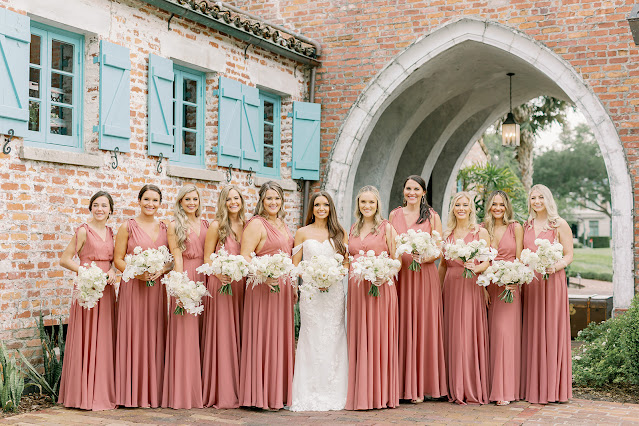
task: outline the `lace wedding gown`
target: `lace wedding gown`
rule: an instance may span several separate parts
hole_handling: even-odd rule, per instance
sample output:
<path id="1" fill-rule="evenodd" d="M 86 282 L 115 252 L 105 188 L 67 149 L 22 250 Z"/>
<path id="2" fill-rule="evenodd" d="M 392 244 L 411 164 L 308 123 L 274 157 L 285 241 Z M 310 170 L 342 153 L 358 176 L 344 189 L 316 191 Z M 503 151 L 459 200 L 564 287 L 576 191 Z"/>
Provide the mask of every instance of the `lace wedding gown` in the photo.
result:
<path id="1" fill-rule="evenodd" d="M 348 380 L 348 356 L 345 323 L 345 306 L 344 281 L 331 285 L 328 292 L 315 293 L 310 299 L 308 293 L 301 291 L 299 304 L 301 325 L 296 352 L 293 382 L 291 411 L 323 411 L 344 409 L 346 400 Z M 315 240 L 307 240 L 303 242 L 303 259 L 307 260 L 317 255 L 332 256 L 335 252 L 329 241 L 319 242 Z M 293 249 L 294 254 L 300 245 Z"/>

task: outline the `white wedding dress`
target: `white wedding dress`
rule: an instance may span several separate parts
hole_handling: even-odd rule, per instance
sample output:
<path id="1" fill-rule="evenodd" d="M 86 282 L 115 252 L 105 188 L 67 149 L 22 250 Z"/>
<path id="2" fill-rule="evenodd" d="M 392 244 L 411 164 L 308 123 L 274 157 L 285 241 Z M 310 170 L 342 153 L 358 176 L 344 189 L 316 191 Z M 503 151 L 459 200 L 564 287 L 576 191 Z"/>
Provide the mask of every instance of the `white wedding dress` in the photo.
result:
<path id="1" fill-rule="evenodd" d="M 320 292 L 309 298 L 309 294 L 302 290 L 299 303 L 301 324 L 296 352 L 290 411 L 323 411 L 344 409 L 347 395 L 348 377 L 348 357 L 345 321 L 345 297 L 344 280 L 331 286 L 328 292 Z M 319 242 L 315 240 L 305 240 L 301 246 L 303 250 L 303 259 L 307 260 L 316 255 L 332 256 L 335 252 L 329 241 Z M 300 246 L 293 249 L 295 254 Z"/>

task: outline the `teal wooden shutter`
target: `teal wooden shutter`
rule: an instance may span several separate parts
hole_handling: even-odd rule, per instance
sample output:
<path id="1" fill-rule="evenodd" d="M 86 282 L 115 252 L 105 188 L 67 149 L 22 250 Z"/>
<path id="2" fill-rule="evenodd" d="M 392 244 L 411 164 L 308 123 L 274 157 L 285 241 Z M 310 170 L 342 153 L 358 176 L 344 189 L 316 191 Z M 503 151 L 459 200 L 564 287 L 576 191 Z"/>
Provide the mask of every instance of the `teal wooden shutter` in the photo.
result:
<path id="1" fill-rule="evenodd" d="M 131 65 L 129 49 L 106 41 L 101 41 L 99 58 L 100 68 L 100 110 L 98 131 L 99 135 L 99 148 L 105 150 L 113 150 L 117 147 L 122 152 L 130 152 L 129 140 L 131 135 L 130 126 L 130 71 Z"/>
<path id="2" fill-rule="evenodd" d="M 220 76 L 219 83 L 218 129 L 218 166 L 228 167 L 232 164 L 234 168 L 240 168 L 241 156 L 242 156 L 241 143 L 242 111 L 243 107 L 242 84 L 236 81 Z"/>
<path id="3" fill-rule="evenodd" d="M 243 102 L 242 110 L 243 109 L 241 129 L 241 144 L 242 154 L 241 169 L 248 170 L 258 171 L 260 157 L 260 132 L 264 131 L 260 127 L 260 106 L 259 89 L 244 85 L 242 86 Z"/>
<path id="4" fill-rule="evenodd" d="M 13 128 L 15 136 L 25 136 L 29 117 L 28 98 L 28 91 L 30 27 L 30 19 L 26 16 L 8 10 L 0 7 L 0 134 L 7 134 L 9 130 Z"/>
<path id="5" fill-rule="evenodd" d="M 301 102 L 293 102 L 293 109 L 292 153 L 292 179 L 319 180 L 320 164 L 320 130 L 321 108 L 320 104 Z"/>
<path id="6" fill-rule="evenodd" d="M 174 117 L 173 116 L 173 83 L 174 79 L 173 62 L 165 58 L 150 54 L 149 59 L 148 100 L 148 154 L 152 156 L 159 156 L 161 152 L 165 158 L 173 156 L 174 139 L 173 130 Z"/>

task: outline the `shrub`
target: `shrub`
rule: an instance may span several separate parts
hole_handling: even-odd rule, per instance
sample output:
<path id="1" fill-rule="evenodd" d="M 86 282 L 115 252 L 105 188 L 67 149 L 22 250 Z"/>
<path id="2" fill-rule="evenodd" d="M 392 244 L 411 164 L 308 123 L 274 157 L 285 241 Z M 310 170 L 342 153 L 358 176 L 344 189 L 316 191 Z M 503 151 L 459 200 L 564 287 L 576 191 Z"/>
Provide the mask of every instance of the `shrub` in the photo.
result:
<path id="1" fill-rule="evenodd" d="M 629 377 L 630 383 L 639 384 L 639 296 L 636 296 L 629 310 L 622 316 L 625 317 L 626 325 L 621 340 L 626 350 L 627 365 L 628 369 L 627 373 Z"/>
<path id="2" fill-rule="evenodd" d="M 18 406 L 24 390 L 24 374 L 17 366 L 14 359 L 8 359 L 6 349 L 3 343 L 0 342 L 0 405 L 3 411 L 7 412 L 16 410 Z"/>
<path id="3" fill-rule="evenodd" d="M 612 282 L 613 278 L 613 274 L 610 272 L 585 271 L 581 270 L 574 269 L 574 268 L 568 271 L 567 270 L 567 275 L 571 277 L 576 277 L 578 273 L 582 277 L 580 278 Z"/>
<path id="4" fill-rule="evenodd" d="M 592 241 L 592 248 L 609 248 L 610 246 L 610 237 L 606 236 L 593 236 L 588 239 L 588 242 Z"/>

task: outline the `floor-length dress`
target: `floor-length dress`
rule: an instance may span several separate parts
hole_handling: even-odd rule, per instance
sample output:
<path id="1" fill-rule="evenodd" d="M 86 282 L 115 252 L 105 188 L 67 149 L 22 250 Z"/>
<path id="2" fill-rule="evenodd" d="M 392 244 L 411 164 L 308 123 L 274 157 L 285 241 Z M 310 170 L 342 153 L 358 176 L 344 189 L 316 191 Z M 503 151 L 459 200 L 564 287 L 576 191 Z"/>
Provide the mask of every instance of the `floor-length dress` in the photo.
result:
<path id="1" fill-rule="evenodd" d="M 185 311 L 183 315 L 175 315 L 174 311 L 177 305 L 175 297 L 171 297 L 169 302 L 167 333 L 166 339 L 164 380 L 162 396 L 162 407 L 168 407 L 178 409 L 203 408 L 200 360 L 199 317 Z M 182 253 L 183 269 L 187 274 L 190 280 L 205 283 L 207 277 L 195 270 L 204 263 L 204 243 L 209 223 L 201 219 L 199 236 L 191 229 L 185 244 L 185 249 Z M 210 297 L 205 296 L 205 300 Z"/>
<path id="2" fill-rule="evenodd" d="M 241 331 L 245 286 L 245 280 L 231 282 L 232 295 L 220 294 L 219 290 L 223 284 L 212 274 L 207 280 L 207 286 L 212 297 L 205 299 L 203 316 L 202 339 L 202 366 L 203 402 L 206 407 L 225 408 L 239 408 L 240 379 Z M 232 235 L 228 235 L 223 245 L 228 254 L 240 255 L 240 244 L 234 239 Z"/>
<path id="3" fill-rule="evenodd" d="M 462 261 L 457 260 L 444 260 L 447 266 L 443 289 L 444 313 L 444 342 L 448 380 L 449 401 L 461 404 L 469 403 L 474 404 L 488 404 L 488 339 L 487 316 L 483 292 L 483 288 L 476 284 L 477 277 L 467 278 L 461 277 L 464 269 Z M 479 232 L 469 232 L 464 239 L 466 243 L 479 239 Z M 448 238 L 449 243 L 454 241 L 453 233 Z"/>
<path id="4" fill-rule="evenodd" d="M 279 281 L 280 293 L 273 293 L 266 284 L 245 289 L 244 308 L 242 326 L 242 341 L 240 379 L 240 405 L 269 409 L 279 409 L 289 405 L 292 400 L 292 384 L 294 365 L 294 319 L 293 315 L 294 299 L 294 290 L 290 283 L 290 278 L 281 278 Z M 260 216 L 254 216 L 251 220 L 260 220 L 267 233 L 267 239 L 263 247 L 256 255 L 272 255 L 281 252 L 291 255 L 293 244 L 293 238 L 288 230 L 286 236 L 280 232 L 264 218 Z"/>
<path id="5" fill-rule="evenodd" d="M 317 411 L 340 410 L 345 408 L 348 380 L 348 354 L 345 323 L 345 303 L 344 280 L 330 286 L 328 291 L 311 294 L 304 290 L 300 291 L 300 331 L 296 350 L 291 411 Z M 295 248 L 294 253 L 299 248 L 303 248 L 303 259 L 308 260 L 315 256 L 334 257 L 335 251 L 329 239 L 322 242 L 314 240 L 305 240 L 302 245 Z"/>
<path id="6" fill-rule="evenodd" d="M 499 295 L 504 291 L 505 287 L 492 283 L 488 287 L 491 303 L 488 310 L 489 349 L 490 401 L 514 401 L 520 399 L 521 355 L 521 335 L 522 313 L 520 288 L 512 289 L 513 297 L 512 304 L 499 299 Z M 516 257 L 516 242 L 515 233 L 516 223 L 510 223 L 507 228 L 498 245 L 498 253 L 495 260 L 514 261 Z"/>
<path id="7" fill-rule="evenodd" d="M 535 279 L 523 288 L 522 368 L 521 397 L 532 403 L 565 402 L 572 397 L 572 374 L 569 306 L 565 270 L 560 270 L 545 280 L 541 274 L 535 273 Z M 524 247 L 536 252 L 537 248 L 534 242 L 537 238 L 546 239 L 552 242 L 557 238 L 557 229 L 544 230 L 535 238 L 534 222 L 524 228 Z"/>
<path id="8" fill-rule="evenodd" d="M 349 279 L 347 301 L 347 310 L 348 372 L 348 388 L 346 406 L 346 410 L 358 410 L 392 408 L 399 406 L 398 335 L 398 306 L 396 286 L 385 283 L 379 287 L 379 296 L 375 297 L 368 294 L 371 283 L 367 281 L 360 281 L 351 275 Z M 377 255 L 389 251 L 386 241 L 386 220 L 378 226 L 378 234 L 370 233 L 365 237 L 349 235 L 349 253 L 356 259 L 360 256 L 358 252 L 373 250 Z"/>
<path id="9" fill-rule="evenodd" d="M 162 400 L 165 342 L 167 314 L 167 301 L 165 289 L 161 283 L 161 275 L 150 288 L 144 280 L 132 279 L 121 283 L 118 304 L 118 331 L 116 345 L 115 381 L 116 385 L 116 404 L 128 407 L 159 407 Z M 127 223 L 129 235 L 127 245 L 127 254 L 132 254 L 137 245 L 144 250 L 168 245 L 166 225 L 160 221 L 158 235 L 155 241 L 140 227 L 134 219 L 129 219 Z"/>
<path id="10" fill-rule="evenodd" d="M 83 308 L 74 300 L 71 305 L 67 334 L 65 355 L 60 385 L 58 402 L 67 407 L 79 408 L 96 411 L 116 408 L 114 373 L 116 318 L 116 297 L 113 285 L 107 285 L 97 305 L 90 309 Z M 106 236 L 104 241 L 100 235 L 87 224 L 83 224 L 76 231 L 76 242 L 78 230 L 83 227 L 86 231 L 86 239 L 82 249 L 78 254 L 81 266 L 88 266 L 93 262 L 105 272 L 110 269 L 114 250 L 113 233 L 111 227 L 106 227 Z"/>
<path id="11" fill-rule="evenodd" d="M 399 371 L 400 399 L 418 400 L 426 396 L 437 398 L 448 394 L 447 389 L 443 339 L 443 319 L 441 286 L 435 262 L 422 264 L 420 271 L 410 271 L 409 267 L 413 259 L 410 254 L 403 254 L 402 259 L 402 267 L 398 275 L 397 288 L 399 311 Z M 431 210 L 431 220 L 427 220 L 420 224 L 414 223 L 408 226 L 401 206 L 391 213 L 391 223 L 400 235 L 411 229 L 432 233 L 431 222 L 436 214 L 434 210 Z"/>

